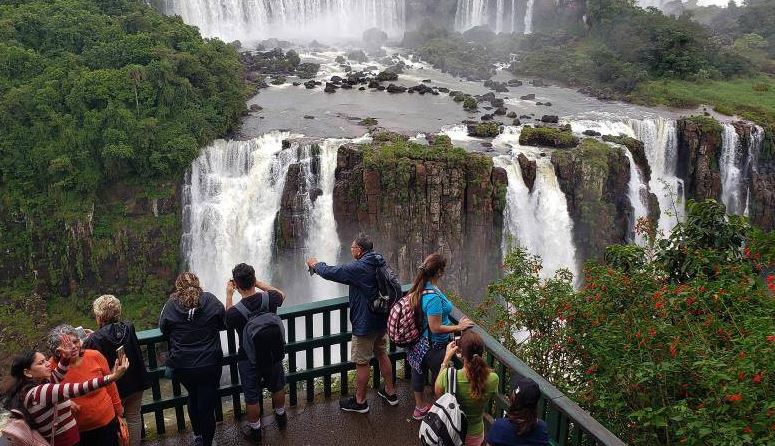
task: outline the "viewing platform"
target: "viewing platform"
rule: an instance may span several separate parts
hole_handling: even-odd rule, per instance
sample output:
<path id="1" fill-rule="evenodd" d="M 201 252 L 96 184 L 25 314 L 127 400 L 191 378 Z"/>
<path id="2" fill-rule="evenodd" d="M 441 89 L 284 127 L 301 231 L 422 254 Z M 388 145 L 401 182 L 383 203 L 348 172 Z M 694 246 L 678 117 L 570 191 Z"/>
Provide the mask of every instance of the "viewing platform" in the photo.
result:
<path id="1" fill-rule="evenodd" d="M 404 359 L 404 352 L 391 345 L 390 357 L 397 380 L 396 386 L 400 404 L 392 408 L 372 391 L 367 394 L 371 411 L 367 414 L 346 413 L 339 410 L 338 399 L 354 392 L 354 363 L 349 361 L 349 342 L 351 338 L 348 319 L 349 301 L 343 297 L 279 309 L 279 314 L 286 323 L 287 343 L 286 347 L 287 407 L 289 418 L 287 429 L 282 433 L 275 427 L 270 403 L 264 394 L 263 445 L 419 445 L 418 432 L 420 422 L 410 418 L 414 403 L 409 384 L 409 368 Z M 500 378 L 498 393 L 485 415 L 486 425 L 495 417 L 502 417 L 506 407 L 509 382 L 514 374 L 531 378 L 538 383 L 542 393 L 539 409 L 541 418 L 547 422 L 550 437 L 555 445 L 589 445 L 624 446 L 623 442 L 478 326 L 473 328 L 485 340 L 487 361 Z M 142 408 L 144 423 L 153 432 L 143 443 L 147 445 L 171 446 L 191 445 L 193 440 L 184 416 L 186 401 L 184 390 L 177 380 L 165 378 L 162 349 L 167 341 L 157 328 L 137 333 L 146 354 L 151 383 Z M 221 401 L 216 407 L 218 423 L 214 445 L 251 445 L 242 437 L 238 426 L 244 409 L 237 365 L 238 359 L 235 332 L 225 332 L 224 372 L 220 389 Z M 375 390 L 379 385 L 378 365 L 372 360 L 372 386 Z M 457 312 L 452 315 L 458 318 L 462 315 Z"/>

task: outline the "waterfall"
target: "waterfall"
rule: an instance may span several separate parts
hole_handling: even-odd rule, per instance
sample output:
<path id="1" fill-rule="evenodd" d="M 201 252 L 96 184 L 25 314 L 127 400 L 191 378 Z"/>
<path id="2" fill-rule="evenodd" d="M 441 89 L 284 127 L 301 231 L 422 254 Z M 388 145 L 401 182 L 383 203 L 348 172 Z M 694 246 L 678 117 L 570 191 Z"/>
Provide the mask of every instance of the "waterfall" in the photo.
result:
<path id="1" fill-rule="evenodd" d="M 332 264 L 337 261 L 340 245 L 333 214 L 333 191 L 337 149 L 342 140 L 326 140 L 321 145 L 305 144 L 294 144 L 291 148 L 283 150 L 282 141 L 294 135 L 284 132 L 272 132 L 248 141 L 217 141 L 205 149 L 193 163 L 183 191 L 184 196 L 182 249 L 190 270 L 198 275 L 204 288 L 222 298 L 226 280 L 231 277 L 231 270 L 237 263 L 244 262 L 255 266 L 257 277 L 283 289 L 294 289 L 292 300 L 333 297 L 343 294 L 338 284 L 310 279 L 303 265 L 303 255 L 313 255 Z M 275 227 L 288 170 L 295 162 L 300 165 L 301 174 L 306 182 L 304 192 L 319 188 L 321 193 L 314 202 L 307 193 L 303 198 L 304 218 L 308 236 L 297 244 L 303 247 L 294 261 L 299 263 L 283 269 L 282 282 L 278 282 L 275 273 L 278 266 L 273 256 Z"/>
<path id="2" fill-rule="evenodd" d="M 608 120 L 579 120 L 569 121 L 574 132 L 580 133 L 586 130 L 595 130 L 604 135 L 624 135 L 635 138 L 643 142 L 646 155 L 652 174 L 647 188 L 657 196 L 660 208 L 658 227 L 664 234 L 668 234 L 676 224 L 683 217 L 684 209 L 684 201 L 683 182 L 676 176 L 677 154 L 677 132 L 675 120 L 659 117 L 654 118 L 632 119 L 622 121 Z"/>
<path id="3" fill-rule="evenodd" d="M 763 147 L 764 141 L 764 132 L 763 128 L 757 125 L 753 125 L 748 139 L 747 152 L 747 158 L 743 171 L 748 175 L 755 173 L 757 173 L 758 169 L 759 156 Z M 745 205 L 743 215 L 747 216 L 749 215 L 750 193 L 751 178 L 746 178 L 746 184 L 747 182 Z"/>
<path id="4" fill-rule="evenodd" d="M 524 34 L 532 34 L 532 20 L 533 12 L 534 0 L 528 0 L 525 14 L 524 19 Z"/>
<path id="5" fill-rule="evenodd" d="M 648 218 L 649 214 L 649 189 L 643 179 L 643 175 L 636 164 L 632 154 L 627 148 L 621 148 L 627 157 L 630 167 L 630 178 L 628 186 L 628 195 L 633 211 L 630 230 L 632 234 L 632 238 L 636 244 L 643 245 L 645 241 L 643 236 L 635 232 L 635 226 L 638 220 L 642 218 Z"/>
<path id="6" fill-rule="evenodd" d="M 518 2 L 514 0 L 458 0 L 455 18 L 455 31 L 462 32 L 477 26 L 487 26 L 497 33 L 510 33 L 522 31 L 526 34 L 532 33 L 532 13 L 534 0 L 522 0 Z M 524 3 L 524 16 L 519 15 L 523 13 L 521 9 Z"/>
<path id="7" fill-rule="evenodd" d="M 219 37 L 227 41 L 239 39 L 249 41 L 270 37 L 286 38 L 333 39 L 344 37 L 358 38 L 367 29 L 376 27 L 395 37 L 401 37 L 405 26 L 405 0 L 187 0 L 151 0 L 162 12 L 172 15 L 180 15 L 186 23 L 199 27 L 203 35 L 210 37 Z"/>
<path id="8" fill-rule="evenodd" d="M 722 147 L 719 163 L 722 187 L 721 200 L 725 206 L 728 214 L 732 214 L 739 215 L 744 213 L 746 205 L 747 192 L 744 193 L 743 189 L 745 181 L 743 169 L 744 157 L 741 148 L 740 139 L 735 126 L 730 123 L 723 124 Z"/>
<path id="9" fill-rule="evenodd" d="M 504 255 L 510 247 L 509 243 L 511 239 L 532 254 L 540 256 L 543 262 L 542 277 L 551 277 L 559 268 L 568 268 L 578 278 L 578 273 L 573 236 L 573 224 L 568 212 L 566 198 L 559 186 L 551 161 L 545 157 L 535 159 L 537 164 L 536 175 L 533 191 L 529 191 L 523 180 L 521 170 L 514 153 L 510 156 L 497 156 L 494 160 L 495 165 L 505 169 L 508 177 L 507 202 L 504 217 L 503 251 Z"/>

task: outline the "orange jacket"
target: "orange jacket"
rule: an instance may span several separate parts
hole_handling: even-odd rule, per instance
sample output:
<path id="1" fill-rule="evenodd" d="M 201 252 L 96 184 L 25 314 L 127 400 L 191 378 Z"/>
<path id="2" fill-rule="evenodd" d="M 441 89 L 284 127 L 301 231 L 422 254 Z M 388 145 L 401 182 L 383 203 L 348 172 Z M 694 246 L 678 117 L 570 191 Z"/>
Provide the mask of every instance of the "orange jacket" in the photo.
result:
<path id="1" fill-rule="evenodd" d="M 78 429 L 81 433 L 105 426 L 113 420 L 120 413 L 124 412 L 115 382 L 111 384 L 86 395 L 70 399 L 75 403 L 79 405 L 80 409 L 75 415 Z M 97 377 L 110 375 L 111 371 L 104 356 L 96 350 L 84 349 L 82 358 L 78 365 L 70 365 L 61 383 L 79 383 Z"/>

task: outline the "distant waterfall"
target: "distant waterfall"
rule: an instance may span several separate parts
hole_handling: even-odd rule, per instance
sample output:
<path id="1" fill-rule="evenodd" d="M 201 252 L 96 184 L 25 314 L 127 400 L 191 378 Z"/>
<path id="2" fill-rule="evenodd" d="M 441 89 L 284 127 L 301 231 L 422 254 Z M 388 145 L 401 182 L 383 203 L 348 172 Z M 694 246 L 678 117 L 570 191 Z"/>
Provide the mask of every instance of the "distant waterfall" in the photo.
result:
<path id="1" fill-rule="evenodd" d="M 474 27 L 485 25 L 497 33 L 503 32 L 507 33 L 520 32 L 527 34 L 532 33 L 532 14 L 534 0 L 458 0 L 455 19 L 455 31 L 463 32 Z"/>
<path id="2" fill-rule="evenodd" d="M 405 23 L 405 0 L 197 0 L 149 0 L 151 4 L 170 15 L 180 15 L 186 23 L 199 27 L 201 32 L 207 37 L 219 37 L 225 40 L 256 40 L 269 37 L 319 39 L 323 38 L 360 37 L 364 30 L 375 27 L 397 37 L 403 34 Z"/>
<path id="3" fill-rule="evenodd" d="M 494 165 L 505 168 L 508 177 L 507 204 L 504 213 L 504 243 L 503 250 L 505 254 L 509 248 L 509 239 L 532 254 L 540 256 L 543 262 L 542 276 L 551 277 L 559 268 L 568 268 L 578 278 L 578 269 L 573 238 L 573 223 L 568 212 L 566 197 L 560 188 L 552 165 L 548 157 L 534 159 L 537 163 L 536 178 L 532 194 L 524 183 L 520 166 L 514 156 L 501 156 L 494 158 Z"/>
<path id="4" fill-rule="evenodd" d="M 734 125 L 730 123 L 723 124 L 722 147 L 719 163 L 722 187 L 721 200 L 725 206 L 728 214 L 742 215 L 745 211 L 747 198 L 747 188 L 745 185 L 745 178 L 744 165 L 747 157 L 743 150 L 740 138 Z"/>
<path id="5" fill-rule="evenodd" d="M 282 141 L 292 136 L 288 133 L 273 132 L 248 141 L 217 141 L 205 149 L 193 163 L 184 188 L 184 233 L 182 239 L 182 248 L 190 270 L 198 275 L 204 288 L 222 297 L 226 281 L 231 275 L 231 270 L 237 263 L 244 262 L 254 265 L 258 279 L 273 281 L 275 268 L 273 255 L 275 227 L 288 170 L 292 164 L 299 163 L 307 185 L 306 190 L 320 189 L 321 195 L 312 203 L 308 195 L 303 198 L 308 209 L 304 216 L 309 228 L 307 239 L 299 243 L 304 246 L 303 255 L 311 254 L 331 263 L 338 261 L 339 241 L 333 215 L 333 190 L 337 148 L 340 141 L 327 140 L 318 146 L 298 145 L 282 150 Z M 298 286 L 303 278 L 306 294 L 295 293 L 295 299 L 336 296 L 340 288 L 335 284 L 311 281 L 302 262 L 299 266 L 283 276 L 287 283 L 272 283 L 280 288 Z M 318 157 L 320 168 L 313 168 L 313 157 Z"/>
<path id="6" fill-rule="evenodd" d="M 595 130 L 604 135 L 617 135 L 621 134 L 635 138 L 643 142 L 645 152 L 651 171 L 651 176 L 648 186 L 649 190 L 657 196 L 660 208 L 658 227 L 667 235 L 684 215 L 684 190 L 683 181 L 676 176 L 677 154 L 677 133 L 675 120 L 658 117 L 638 120 L 632 119 L 620 121 L 604 120 L 581 120 L 569 121 L 574 132 L 580 133 L 586 130 Z"/>
<path id="7" fill-rule="evenodd" d="M 628 188 L 628 195 L 633 211 L 631 226 L 630 230 L 632 234 L 632 238 L 637 244 L 642 245 L 645 240 L 643 236 L 636 233 L 635 226 L 640 218 L 648 218 L 649 214 L 649 191 L 648 186 L 644 181 L 642 173 L 636 164 L 632 154 L 627 148 L 622 148 L 623 151 L 627 157 L 630 167 L 630 178 Z"/>

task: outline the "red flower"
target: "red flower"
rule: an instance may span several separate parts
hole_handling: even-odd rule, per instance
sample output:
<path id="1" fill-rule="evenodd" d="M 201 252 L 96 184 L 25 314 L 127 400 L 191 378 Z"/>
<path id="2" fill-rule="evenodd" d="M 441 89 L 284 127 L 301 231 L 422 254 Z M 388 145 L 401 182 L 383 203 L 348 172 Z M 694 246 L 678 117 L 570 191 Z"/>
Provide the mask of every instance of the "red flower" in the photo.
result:
<path id="1" fill-rule="evenodd" d="M 594 374 L 597 370 L 597 365 L 592 365 L 591 367 L 587 369 L 586 374 L 590 375 Z"/>
<path id="2" fill-rule="evenodd" d="M 746 375 L 745 372 L 739 372 L 738 375 L 738 380 L 741 381 L 745 380 Z"/>
<path id="3" fill-rule="evenodd" d="M 743 359 L 745 359 L 746 355 L 745 351 L 741 351 L 738 355 L 738 358 L 742 360 Z"/>
<path id="4" fill-rule="evenodd" d="M 767 336 L 766 340 L 771 343 L 775 343 L 775 335 L 771 335 Z"/>
<path id="5" fill-rule="evenodd" d="M 727 395 L 725 399 L 729 402 L 732 403 L 737 403 L 743 400 L 743 396 L 739 393 L 734 393 L 736 394 Z"/>
<path id="6" fill-rule="evenodd" d="M 758 373 L 753 375 L 752 380 L 752 381 L 754 384 L 758 384 L 761 382 L 762 378 L 762 373 L 760 372 Z"/>
<path id="7" fill-rule="evenodd" d="M 654 307 L 658 310 L 663 308 L 664 304 L 663 302 L 659 301 L 655 303 Z"/>
<path id="8" fill-rule="evenodd" d="M 669 347 L 669 349 L 671 357 L 675 358 L 677 354 L 677 349 L 676 345 L 672 344 Z"/>
<path id="9" fill-rule="evenodd" d="M 748 434 L 752 433 L 752 428 L 751 430 L 750 426 L 745 426 L 745 428 L 743 430 L 744 433 L 748 433 Z"/>

